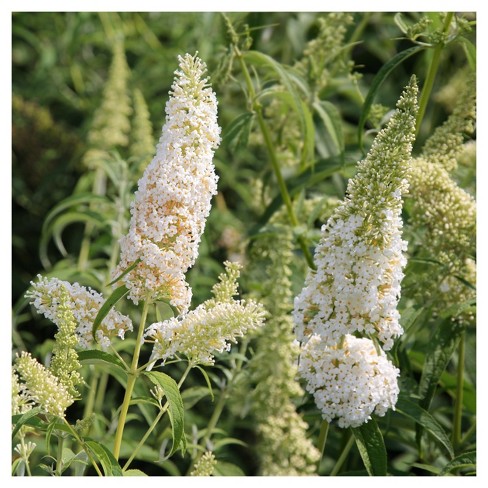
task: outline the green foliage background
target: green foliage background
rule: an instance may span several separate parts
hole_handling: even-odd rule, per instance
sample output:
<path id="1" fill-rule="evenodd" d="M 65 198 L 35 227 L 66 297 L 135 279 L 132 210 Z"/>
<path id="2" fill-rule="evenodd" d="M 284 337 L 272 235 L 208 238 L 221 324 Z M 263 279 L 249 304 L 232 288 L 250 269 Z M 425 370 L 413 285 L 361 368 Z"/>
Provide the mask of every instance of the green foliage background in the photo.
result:
<path id="1" fill-rule="evenodd" d="M 219 123 L 223 129 L 223 141 L 215 156 L 219 188 L 200 249 L 200 257 L 189 275 L 196 305 L 207 299 L 224 260 L 243 250 L 238 246 L 263 226 L 267 210 L 261 198 L 265 192 L 268 203 L 279 196 L 265 146 L 259 142 L 257 125 L 244 117 L 236 125 L 236 118 L 250 112 L 243 93 L 244 81 L 235 60 L 230 56 L 228 27 L 221 13 L 90 13 L 14 13 L 12 18 L 13 122 L 13 262 L 14 348 L 30 350 L 39 357 L 47 357 L 53 333 L 52 324 L 39 318 L 25 306 L 24 294 L 35 274 L 46 272 L 38 255 L 43 223 L 52 208 L 73 193 L 77 183 L 86 171 L 81 162 L 93 116 L 101 100 L 112 56 L 112 42 L 123 37 L 132 88 L 139 88 L 148 104 L 156 141 L 164 120 L 164 107 L 177 64 L 177 55 L 196 52 L 208 64 L 210 80 L 219 100 Z M 313 157 L 318 170 L 327 170 L 329 176 L 315 180 L 292 168 L 283 168 L 285 178 L 297 201 L 314 195 L 343 198 L 347 181 L 354 173 L 354 163 L 364 157 L 357 137 L 365 98 L 378 72 L 399 53 L 416 45 L 400 31 L 401 20 L 412 26 L 423 14 L 406 13 L 400 18 L 393 13 L 355 13 L 346 35 L 346 47 L 337 56 L 353 62 L 355 77 L 337 69 L 317 96 L 333 105 L 342 134 L 343 151 L 338 153 L 318 114 L 314 114 L 315 150 Z M 424 437 L 422 449 L 417 449 L 419 430 L 411 419 L 420 417 L 416 394 L 433 338 L 450 351 L 427 410 L 448 433 L 452 429 L 450 412 L 456 395 L 456 347 L 449 325 L 451 316 L 425 318 L 427 303 L 410 304 L 407 291 L 402 315 L 405 323 L 414 328 L 394 351 L 401 368 L 405 394 L 395 412 L 378 421 L 387 446 L 389 474 L 439 475 L 451 459 L 445 448 L 444 438 Z M 267 55 L 283 66 L 292 66 L 301 58 L 308 41 L 317 36 L 319 12 L 229 13 L 228 17 L 239 34 L 239 45 Z M 450 43 L 443 49 L 440 65 L 414 150 L 415 156 L 436 127 L 442 124 L 452 110 L 452 103 L 439 95 L 455 76 L 472 69 L 475 28 L 462 37 L 468 41 Z M 232 438 L 238 438 L 249 447 L 230 442 L 222 446 L 223 458 L 237 465 L 244 474 L 256 474 L 258 462 L 252 448 L 255 437 L 251 418 L 235 407 L 225 410 L 220 427 Z M 391 110 L 411 75 L 416 74 L 422 85 L 428 74 L 433 48 L 411 55 L 391 71 L 373 100 Z M 463 407 L 463 444 L 455 454 L 472 453 L 476 445 L 475 330 L 467 328 Z M 328 473 L 349 441 L 348 433 L 331 429 L 320 474 Z M 148 462 L 158 445 L 154 443 L 137 466 L 151 474 L 178 474 L 186 464 L 180 459 L 155 466 Z M 77 257 L 85 226 L 77 222 L 65 228 L 62 237 L 68 255 Z M 314 218 L 299 210 L 300 226 L 295 232 L 304 232 L 310 240 L 316 239 L 322 222 L 319 208 Z M 313 401 L 304 398 L 299 408 L 310 425 L 311 436 L 317 441 L 320 423 Z M 462 187 L 475 194 L 475 168 L 460 167 L 454 176 Z M 196 404 L 189 421 L 202 426 L 214 406 L 208 398 Z M 352 450 L 340 473 L 365 474 L 359 451 Z M 264 89 L 276 83 L 276 72 L 254 66 Z M 366 120 L 364 146 L 367 150 L 379 126 L 371 117 Z M 104 403 L 115 409 L 120 402 L 122 391 L 114 383 Z M 259 285 L 253 276 L 243 276 L 244 291 L 259 292 Z M 417 271 L 413 263 L 405 281 L 406 290 L 415 285 Z M 59 251 L 51 241 L 47 251 L 52 263 L 62 259 Z M 238 238 L 233 244 L 226 244 L 222 234 L 230 228 Z M 303 284 L 303 270 L 298 267 L 294 285 L 297 292 Z M 130 424 L 126 436 L 141 437 L 136 424 Z M 431 432 L 433 419 L 427 417 L 422 426 Z M 194 387 L 205 386 L 203 377 L 192 381 Z M 217 383 L 222 376 L 216 370 L 210 375 Z M 271 127 L 274 137 L 279 137 L 279 127 Z M 423 258 L 436 260 L 426 249 Z M 439 20 L 431 14 L 433 30 Z M 463 15 L 469 21 L 476 19 L 474 14 Z M 114 413 L 105 408 L 107 418 Z M 297 249 L 297 260 L 304 260 Z"/>

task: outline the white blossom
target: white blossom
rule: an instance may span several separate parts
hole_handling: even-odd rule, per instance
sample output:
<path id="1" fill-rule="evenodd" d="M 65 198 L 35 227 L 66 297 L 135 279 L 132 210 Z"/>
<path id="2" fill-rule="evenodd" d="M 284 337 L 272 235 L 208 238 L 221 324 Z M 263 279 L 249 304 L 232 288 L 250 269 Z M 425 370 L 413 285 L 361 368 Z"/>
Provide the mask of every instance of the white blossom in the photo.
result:
<path id="1" fill-rule="evenodd" d="M 94 341 L 92 333 L 93 323 L 105 300 L 101 294 L 91 289 L 80 285 L 76 282 L 72 284 L 66 281 L 62 281 L 56 278 L 49 278 L 38 275 L 38 282 L 31 282 L 32 289 L 25 295 L 31 299 L 31 303 L 39 312 L 58 326 L 60 321 L 59 309 L 61 304 L 70 310 L 77 324 L 75 333 L 80 347 L 86 349 L 92 347 Z M 97 331 L 97 341 L 104 350 L 110 346 L 111 341 L 116 337 L 123 339 L 126 331 L 133 331 L 132 321 L 127 317 L 112 308 L 103 320 Z M 63 290 L 67 291 L 67 298 L 63 296 Z"/>
<path id="2" fill-rule="evenodd" d="M 378 134 L 366 158 L 358 164 L 357 174 L 348 183 L 346 198 L 322 228 L 322 237 L 315 251 L 314 261 L 317 269 L 309 272 L 303 290 L 295 300 L 294 317 L 298 341 L 306 342 L 312 334 L 317 334 L 329 345 L 334 345 L 343 335 L 358 332 L 365 335 L 377 335 L 386 351 L 392 347 L 394 339 L 403 333 L 396 307 L 400 297 L 400 285 L 406 260 L 403 254 L 408 244 L 401 239 L 402 223 L 401 216 L 402 196 L 408 189 L 407 179 L 412 145 L 415 135 L 416 85 L 413 80 L 398 102 L 398 108 L 386 128 Z"/>
<path id="3" fill-rule="evenodd" d="M 237 342 L 237 338 L 243 336 L 248 331 L 262 326 L 264 319 L 264 310 L 262 305 L 253 301 L 236 300 L 231 302 L 218 303 L 208 309 L 204 303 L 186 314 L 150 325 L 144 335 L 154 341 L 152 359 L 160 359 L 165 360 L 180 354 L 184 355 L 194 364 L 214 364 L 214 352 L 229 351 L 232 344 Z"/>
<path id="4" fill-rule="evenodd" d="M 131 219 L 129 233 L 121 239 L 121 260 L 116 272 L 117 276 L 137 261 L 137 266 L 121 279 L 130 290 L 128 297 L 136 303 L 140 300 L 166 300 L 183 312 L 188 309 L 191 298 L 191 290 L 185 279 L 185 273 L 194 263 L 198 254 L 198 247 L 210 209 L 211 197 L 216 194 L 217 178 L 212 161 L 214 152 L 220 142 L 220 128 L 217 123 L 217 100 L 203 75 L 206 70 L 205 64 L 198 57 L 187 55 L 179 58 L 180 70 L 176 71 L 170 98 L 166 106 L 166 120 L 155 156 L 139 181 L 134 201 L 131 207 Z"/>
<path id="5" fill-rule="evenodd" d="M 366 338 L 357 338 L 351 335 L 346 335 L 341 345 L 333 346 L 326 346 L 319 336 L 314 335 L 303 348 L 299 366 L 300 375 L 305 379 L 307 391 L 313 395 L 317 407 L 321 410 L 323 418 L 329 422 L 337 418 L 339 427 L 357 427 L 368 421 L 373 413 L 383 417 L 389 408 L 394 409 L 399 391 L 397 380 L 399 371 L 387 358 L 382 350 L 377 351 L 373 342 Z"/>

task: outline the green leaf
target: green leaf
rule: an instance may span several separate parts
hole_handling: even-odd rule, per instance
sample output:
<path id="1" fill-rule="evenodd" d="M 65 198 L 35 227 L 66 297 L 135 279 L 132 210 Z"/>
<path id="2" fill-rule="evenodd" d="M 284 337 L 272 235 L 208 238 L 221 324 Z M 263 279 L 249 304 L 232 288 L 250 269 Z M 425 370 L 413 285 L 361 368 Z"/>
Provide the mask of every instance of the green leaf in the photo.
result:
<path id="1" fill-rule="evenodd" d="M 375 420 L 371 418 L 368 422 L 357 428 L 353 428 L 351 429 L 355 437 L 357 447 L 367 471 L 370 476 L 386 476 L 387 472 L 387 454 L 382 434 Z"/>
<path id="2" fill-rule="evenodd" d="M 304 171 L 294 178 L 287 180 L 287 185 L 290 196 L 294 196 L 305 188 L 308 189 L 336 173 L 348 167 L 354 167 L 357 162 L 347 161 L 344 165 L 340 157 L 332 157 L 316 162 L 313 168 L 309 168 Z M 283 203 L 281 194 L 278 194 L 268 206 L 264 212 L 259 218 L 257 223 L 249 232 L 250 237 L 256 235 L 259 231 L 268 221 L 275 212 L 280 208 Z"/>
<path id="3" fill-rule="evenodd" d="M 314 109 L 321 119 L 336 148 L 336 155 L 344 154 L 345 146 L 342 125 L 342 121 L 341 116 L 337 108 L 330 102 L 324 100 L 314 103 L 313 107 Z"/>
<path id="4" fill-rule="evenodd" d="M 370 88 L 364 102 L 362 111 L 358 126 L 358 142 L 359 146 L 363 151 L 363 129 L 375 97 L 384 81 L 394 69 L 411 56 L 425 49 L 425 46 L 415 46 L 398 53 L 385 64 L 383 65 L 374 78 L 371 83 Z"/>
<path id="5" fill-rule="evenodd" d="M 462 46 L 466 55 L 467 60 L 471 70 L 476 71 L 476 46 L 470 41 L 464 37 L 461 36 L 456 39 Z"/>
<path id="6" fill-rule="evenodd" d="M 296 89 L 296 84 L 297 74 L 293 74 L 291 69 L 287 69 L 280 63 L 275 60 L 271 57 L 263 53 L 256 51 L 249 51 L 244 54 L 244 58 L 248 61 L 258 66 L 266 66 L 274 70 L 278 75 L 281 82 L 292 97 L 293 101 L 293 107 L 299 117 L 303 139 L 305 143 L 302 158 L 302 168 L 307 166 L 306 162 L 309 160 L 312 161 L 314 153 L 314 135 L 309 133 L 312 128 L 308 120 L 311 116 L 308 107 L 302 101 Z"/>
<path id="7" fill-rule="evenodd" d="M 476 470 L 476 451 L 469 451 L 457 456 L 444 466 L 441 471 L 440 475 L 444 475 L 456 469 L 465 468 L 473 468 L 473 470 Z"/>
<path id="8" fill-rule="evenodd" d="M 12 423 L 14 426 L 12 433 L 12 439 L 13 439 L 21 427 L 28 422 L 31 418 L 36 416 L 37 414 L 41 412 L 41 407 L 36 407 L 19 416 L 12 416 Z"/>
<path id="9" fill-rule="evenodd" d="M 103 351 L 95 350 L 83 350 L 78 352 L 79 361 L 85 364 L 101 364 L 106 363 L 111 364 L 121 369 L 126 373 L 126 368 L 120 359 L 113 355 L 109 353 Z"/>
<path id="10" fill-rule="evenodd" d="M 254 118 L 254 114 L 250 112 L 246 112 L 236 117 L 228 126 L 224 132 L 222 138 L 222 144 L 230 144 L 235 140 L 235 144 L 231 144 L 235 150 L 237 150 L 247 145 L 250 132 Z"/>
<path id="11" fill-rule="evenodd" d="M 449 316 L 439 324 L 432 337 L 429 341 L 419 386 L 419 394 L 421 398 L 419 405 L 424 409 L 428 410 L 441 376 L 455 351 L 464 328 L 452 320 Z"/>
<path id="12" fill-rule="evenodd" d="M 172 430 L 173 445 L 169 457 L 180 448 L 184 454 L 186 450 L 186 439 L 184 431 L 184 405 L 177 383 L 169 376 L 161 372 L 146 371 L 144 374 L 155 384 L 160 386 L 163 390 L 169 405 L 168 411 L 170 419 Z"/>
<path id="13" fill-rule="evenodd" d="M 110 286 L 111 286 L 116 283 L 122 278 L 136 267 L 141 261 L 141 260 L 139 257 L 136 261 L 127 268 L 118 276 L 112 281 L 107 285 Z"/>
<path id="14" fill-rule="evenodd" d="M 102 466 L 103 471 L 106 476 L 123 476 L 122 469 L 113 455 L 104 445 L 92 439 L 88 439 L 90 440 L 85 440 L 85 444 L 92 452 L 98 460 Z"/>
<path id="15" fill-rule="evenodd" d="M 66 256 L 67 252 L 62 241 L 61 234 L 68 225 L 81 222 L 90 223 L 97 227 L 105 224 L 106 222 L 104 217 L 100 214 L 87 209 L 83 211 L 71 211 L 67 213 L 59 215 L 51 224 L 41 236 L 40 243 L 40 259 L 45 267 L 50 267 L 51 264 L 48 257 L 47 252 L 48 244 L 51 237 L 53 237 L 57 247 L 63 256 Z"/>
<path id="16" fill-rule="evenodd" d="M 214 396 L 212 387 L 210 379 L 207 373 L 201 366 L 197 365 L 196 364 L 196 368 L 199 369 L 204 377 L 208 387 L 208 389 L 212 399 L 212 403 L 214 400 Z"/>
<path id="17" fill-rule="evenodd" d="M 218 460 L 214 468 L 214 476 L 246 476 L 242 469 L 234 464 L 227 462 L 222 461 Z"/>
<path id="18" fill-rule="evenodd" d="M 76 194 L 64 199 L 63 201 L 58 204 L 49 212 L 44 221 L 42 228 L 42 233 L 45 233 L 52 223 L 57 215 L 58 215 L 68 208 L 83 204 L 90 204 L 97 201 L 101 202 L 106 201 L 106 197 L 98 195 L 91 193 L 79 193 L 81 194 Z"/>
<path id="19" fill-rule="evenodd" d="M 433 416 L 419 405 L 400 395 L 396 405 L 396 411 L 401 414 L 413 420 L 424 428 L 435 439 L 446 449 L 452 459 L 454 456 L 454 452 L 449 438 L 443 428 Z"/>
<path id="20" fill-rule="evenodd" d="M 209 389 L 204 386 L 196 386 L 194 387 L 186 388 L 182 393 L 182 398 L 184 402 L 185 408 L 186 410 L 190 410 L 195 404 L 203 398 L 209 395 Z"/>
<path id="21" fill-rule="evenodd" d="M 149 476 L 146 474 L 142 471 L 138 469 L 129 469 L 125 471 L 123 471 L 123 476 Z"/>
<path id="22" fill-rule="evenodd" d="M 94 321 L 92 328 L 92 334 L 95 341 L 96 341 L 96 333 L 101 323 L 116 303 L 127 294 L 129 290 L 127 289 L 125 285 L 121 285 L 120 287 L 116 288 L 109 298 L 105 302 L 100 309 Z"/>

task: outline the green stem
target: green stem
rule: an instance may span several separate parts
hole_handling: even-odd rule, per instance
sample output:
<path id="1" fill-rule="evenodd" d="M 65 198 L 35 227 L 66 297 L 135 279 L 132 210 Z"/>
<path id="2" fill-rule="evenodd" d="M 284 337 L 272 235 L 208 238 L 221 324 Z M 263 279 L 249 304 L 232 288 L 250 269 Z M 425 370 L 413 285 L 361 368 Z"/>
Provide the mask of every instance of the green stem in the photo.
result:
<path id="1" fill-rule="evenodd" d="M 220 417 L 223 411 L 225 404 L 234 381 L 241 369 L 243 364 L 243 359 L 237 359 L 235 366 L 232 370 L 232 375 L 227 384 L 222 390 L 217 404 L 207 425 L 205 434 L 199 443 L 205 448 Z M 203 451 L 199 451 L 190 464 L 187 474 L 190 474 L 193 468 L 203 454 Z M 241 344 L 239 351 L 240 358 L 245 357 L 248 342 L 245 338 Z"/>
<path id="2" fill-rule="evenodd" d="M 114 445 L 114 452 L 113 452 L 115 459 L 119 458 L 122 439 L 126 419 L 134 386 L 138 375 L 137 369 L 142 343 L 143 336 L 149 305 L 149 304 L 146 300 L 143 304 L 143 308 L 141 320 L 136 341 L 134 353 L 130 370 L 129 369 L 127 384 L 116 431 Z"/>
<path id="3" fill-rule="evenodd" d="M 351 433 L 350 436 L 340 456 L 336 462 L 330 474 L 330 476 L 336 476 L 340 470 L 344 463 L 354 443 L 354 437 Z"/>
<path id="4" fill-rule="evenodd" d="M 149 436 L 155 428 L 168 408 L 170 404 L 166 401 L 165 405 L 161 407 L 160 411 L 151 425 L 148 429 L 145 434 L 136 447 L 130 457 L 127 461 L 122 469 L 123 471 L 127 470 L 129 466 L 133 460 L 136 456 L 141 447 L 145 444 L 145 442 Z M 189 364 L 178 384 L 178 388 L 180 389 L 188 374 L 192 366 Z"/>
<path id="5" fill-rule="evenodd" d="M 96 412 L 101 413 L 103 408 L 103 403 L 104 401 L 106 388 L 108 383 L 109 375 L 108 373 L 104 371 L 101 374 L 97 390 L 97 393 L 95 401 L 95 407 L 94 407 Z"/>
<path id="6" fill-rule="evenodd" d="M 84 451 L 85 451 L 93 466 L 98 475 L 99 476 L 103 476 L 102 472 L 100 470 L 89 449 L 73 428 L 65 418 L 63 418 L 64 421 L 73 436 L 82 447 Z"/>
<path id="7" fill-rule="evenodd" d="M 32 476 L 30 468 L 29 460 L 28 456 L 23 457 L 23 458 L 27 473 L 28 476 Z M 22 452 L 25 453 L 26 451 L 25 441 L 25 437 L 23 434 L 20 436 L 20 440 L 22 448 Z"/>
<path id="8" fill-rule="evenodd" d="M 462 333 L 459 343 L 458 348 L 457 380 L 456 395 L 454 415 L 453 425 L 452 442 L 454 450 L 456 453 L 461 444 L 461 437 L 462 433 L 461 429 L 462 425 L 463 394 L 464 388 L 464 374 L 465 352 L 465 333 Z"/>
<path id="9" fill-rule="evenodd" d="M 87 418 L 93 412 L 96 393 L 99 376 L 99 371 L 94 369 L 93 366 L 90 366 L 90 371 L 92 375 L 89 388 L 88 395 L 83 414 L 83 418 Z"/>
<path id="10" fill-rule="evenodd" d="M 58 476 L 62 476 L 62 458 L 63 450 L 64 438 L 61 434 L 58 438 L 58 445 L 57 458 L 55 474 Z"/>
<path id="11" fill-rule="evenodd" d="M 88 263 L 91 240 L 91 235 L 94 229 L 94 225 L 90 222 L 86 222 L 84 234 L 80 249 L 78 260 L 78 268 L 82 271 L 86 269 Z M 106 176 L 102 168 L 97 168 L 93 184 L 93 194 L 98 195 L 105 195 L 106 191 Z"/>
<path id="12" fill-rule="evenodd" d="M 318 473 L 320 467 L 321 461 L 323 457 L 324 452 L 329 429 L 329 423 L 325 420 L 323 420 L 320 428 L 320 432 L 318 442 L 318 448 L 320 453 L 320 457 L 317 464 L 317 471 Z"/>
<path id="13" fill-rule="evenodd" d="M 439 66 L 441 54 L 445 44 L 441 41 L 434 49 L 429 69 L 421 95 L 419 103 L 419 109 L 416 122 L 416 134 L 418 135 L 420 128 L 423 119 L 433 86 Z M 446 17 L 443 28 L 443 33 L 447 33 L 453 17 L 455 13 L 449 12 Z"/>
<path id="14" fill-rule="evenodd" d="M 285 205 L 290 223 L 294 228 L 299 225 L 293 206 L 292 201 L 282 174 L 280 166 L 274 147 L 270 131 L 264 119 L 261 105 L 255 101 L 256 94 L 254 88 L 250 74 L 241 52 L 235 45 L 234 48 L 236 56 L 239 60 L 246 83 L 247 89 L 249 93 L 249 98 L 252 103 L 252 107 L 256 114 L 257 120 L 265 142 L 269 157 L 279 188 L 283 201 Z M 303 236 L 298 236 L 298 241 L 309 267 L 315 269 L 311 252 Z"/>

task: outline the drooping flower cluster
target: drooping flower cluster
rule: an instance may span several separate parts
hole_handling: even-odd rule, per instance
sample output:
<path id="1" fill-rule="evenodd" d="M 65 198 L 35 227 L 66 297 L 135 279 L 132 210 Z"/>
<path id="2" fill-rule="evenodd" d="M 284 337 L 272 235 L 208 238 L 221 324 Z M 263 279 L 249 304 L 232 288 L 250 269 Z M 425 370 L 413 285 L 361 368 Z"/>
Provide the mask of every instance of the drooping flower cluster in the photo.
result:
<path id="1" fill-rule="evenodd" d="M 330 422 L 337 417 L 339 427 L 357 427 L 368 421 L 373 413 L 383 417 L 388 409 L 395 407 L 399 391 L 397 380 L 400 372 L 387 358 L 384 352 L 380 348 L 378 353 L 373 342 L 366 338 L 357 338 L 351 335 L 346 335 L 342 344 L 334 346 L 326 346 L 317 334 L 306 343 L 300 358 L 300 369 L 302 376 L 307 381 L 307 389 L 313 394 L 316 405 L 322 412 L 323 418 Z"/>
<path id="2" fill-rule="evenodd" d="M 192 364 L 214 364 L 214 352 L 221 352 L 230 350 L 231 344 L 237 342 L 237 338 L 243 336 L 247 331 L 255 329 L 263 324 L 265 312 L 263 306 L 253 300 L 236 300 L 232 298 L 237 291 L 237 285 L 236 281 L 239 276 L 240 264 L 225 262 L 227 273 L 220 276 L 220 283 L 216 284 L 213 289 L 214 298 L 203 303 L 195 309 L 188 312 L 161 322 L 154 323 L 147 328 L 145 336 L 154 342 L 152 359 L 156 360 L 160 359 L 164 361 L 179 354 L 185 355 Z"/>
<path id="3" fill-rule="evenodd" d="M 318 33 L 316 37 L 307 43 L 303 53 L 302 59 L 293 66 L 310 79 L 317 91 L 325 87 L 330 81 L 332 77 L 338 74 L 350 73 L 353 63 L 345 64 L 344 59 L 339 55 L 344 48 L 346 35 L 349 26 L 354 23 L 354 17 L 349 13 L 335 12 L 330 12 L 318 18 Z"/>
<path id="4" fill-rule="evenodd" d="M 121 239 L 121 259 L 116 275 L 121 273 L 136 263 L 135 268 L 125 275 L 122 280 L 130 290 L 129 296 L 136 304 L 140 300 L 166 300 L 183 312 L 188 309 L 192 293 L 185 279 L 185 273 L 193 265 L 198 254 L 198 247 L 210 209 L 210 200 L 216 192 L 217 179 L 212 161 L 214 152 L 220 141 L 220 128 L 217 123 L 217 100 L 203 75 L 206 69 L 205 63 L 197 57 L 187 55 L 179 58 L 180 70 L 176 71 L 171 96 L 166 106 L 166 120 L 155 156 L 139 181 L 135 199 L 131 207 L 131 219 L 129 233 Z"/>
<path id="5" fill-rule="evenodd" d="M 297 380 L 297 365 L 299 350 L 293 332 L 293 322 L 290 314 L 293 304 L 291 285 L 293 254 L 293 238 L 288 226 L 275 226 L 279 239 L 271 237 L 259 237 L 253 246 L 252 253 L 256 276 L 262 288 L 260 300 L 269 312 L 269 317 L 264 326 L 256 331 L 255 352 L 248 365 L 250 383 L 246 391 L 251 390 L 251 411 L 256 420 L 258 437 L 256 448 L 260 458 L 259 474 L 266 476 L 294 476 L 315 474 L 320 454 L 307 435 L 308 425 L 297 411 L 294 401 L 305 394 Z"/>
<path id="6" fill-rule="evenodd" d="M 377 353 L 372 339 L 379 341 L 385 351 L 391 349 L 394 340 L 403 333 L 397 308 L 405 259 L 406 242 L 402 240 L 402 195 L 407 191 L 410 156 L 415 134 L 415 119 L 417 108 L 417 85 L 414 76 L 398 101 L 396 110 L 385 129 L 378 134 L 365 160 L 359 162 L 357 174 L 349 180 L 346 199 L 334 212 L 322 229 L 322 237 L 315 251 L 314 261 L 317 269 L 308 273 L 303 291 L 295 299 L 294 315 L 296 336 L 303 345 L 302 353 L 305 360 L 300 362 L 299 372 L 307 382 L 306 389 L 313 394 L 325 418 L 339 417 L 340 426 L 358 425 L 359 418 L 366 422 L 372 412 L 384 416 L 385 406 L 394 407 L 397 393 L 395 368 Z M 344 362 L 340 368 L 345 376 L 349 375 L 351 384 L 366 389 L 360 396 L 369 406 L 346 396 L 338 397 L 340 404 L 329 410 L 326 400 L 343 381 L 342 376 L 333 373 L 325 383 L 324 376 L 329 368 L 336 367 L 335 356 L 357 357 L 357 362 L 351 363 Z M 381 364 L 368 375 L 379 379 L 368 383 L 358 383 L 357 367 L 365 371 L 373 364 Z M 353 334 L 365 336 L 359 343 L 347 338 Z M 359 348 L 365 349 L 363 355 L 352 352 Z M 388 387 L 380 389 L 381 377 Z M 372 364 L 368 354 L 375 357 Z"/>
<path id="7" fill-rule="evenodd" d="M 15 359 L 15 367 L 25 385 L 25 390 L 30 399 L 35 403 L 42 407 L 45 412 L 60 417 L 64 417 L 65 411 L 74 401 L 74 397 L 70 394 L 68 390 L 59 380 L 59 379 L 28 353 L 24 351 Z"/>
<path id="8" fill-rule="evenodd" d="M 82 286 L 77 283 L 72 284 L 55 278 L 49 278 L 38 275 L 38 281 L 31 283 L 32 289 L 25 295 L 32 299 L 31 304 L 36 308 L 38 312 L 59 326 L 60 322 L 59 308 L 62 303 L 70 310 L 77 324 L 76 329 L 76 335 L 80 348 L 87 349 L 93 345 L 92 327 L 96 317 L 105 300 L 101 294 L 89 288 Z M 96 333 L 96 338 L 101 347 L 105 349 L 109 347 L 112 340 L 116 337 L 123 339 L 126 332 L 133 330 L 132 322 L 128 317 L 112 309 L 103 320 Z M 65 290 L 68 296 L 67 302 L 62 298 Z"/>

